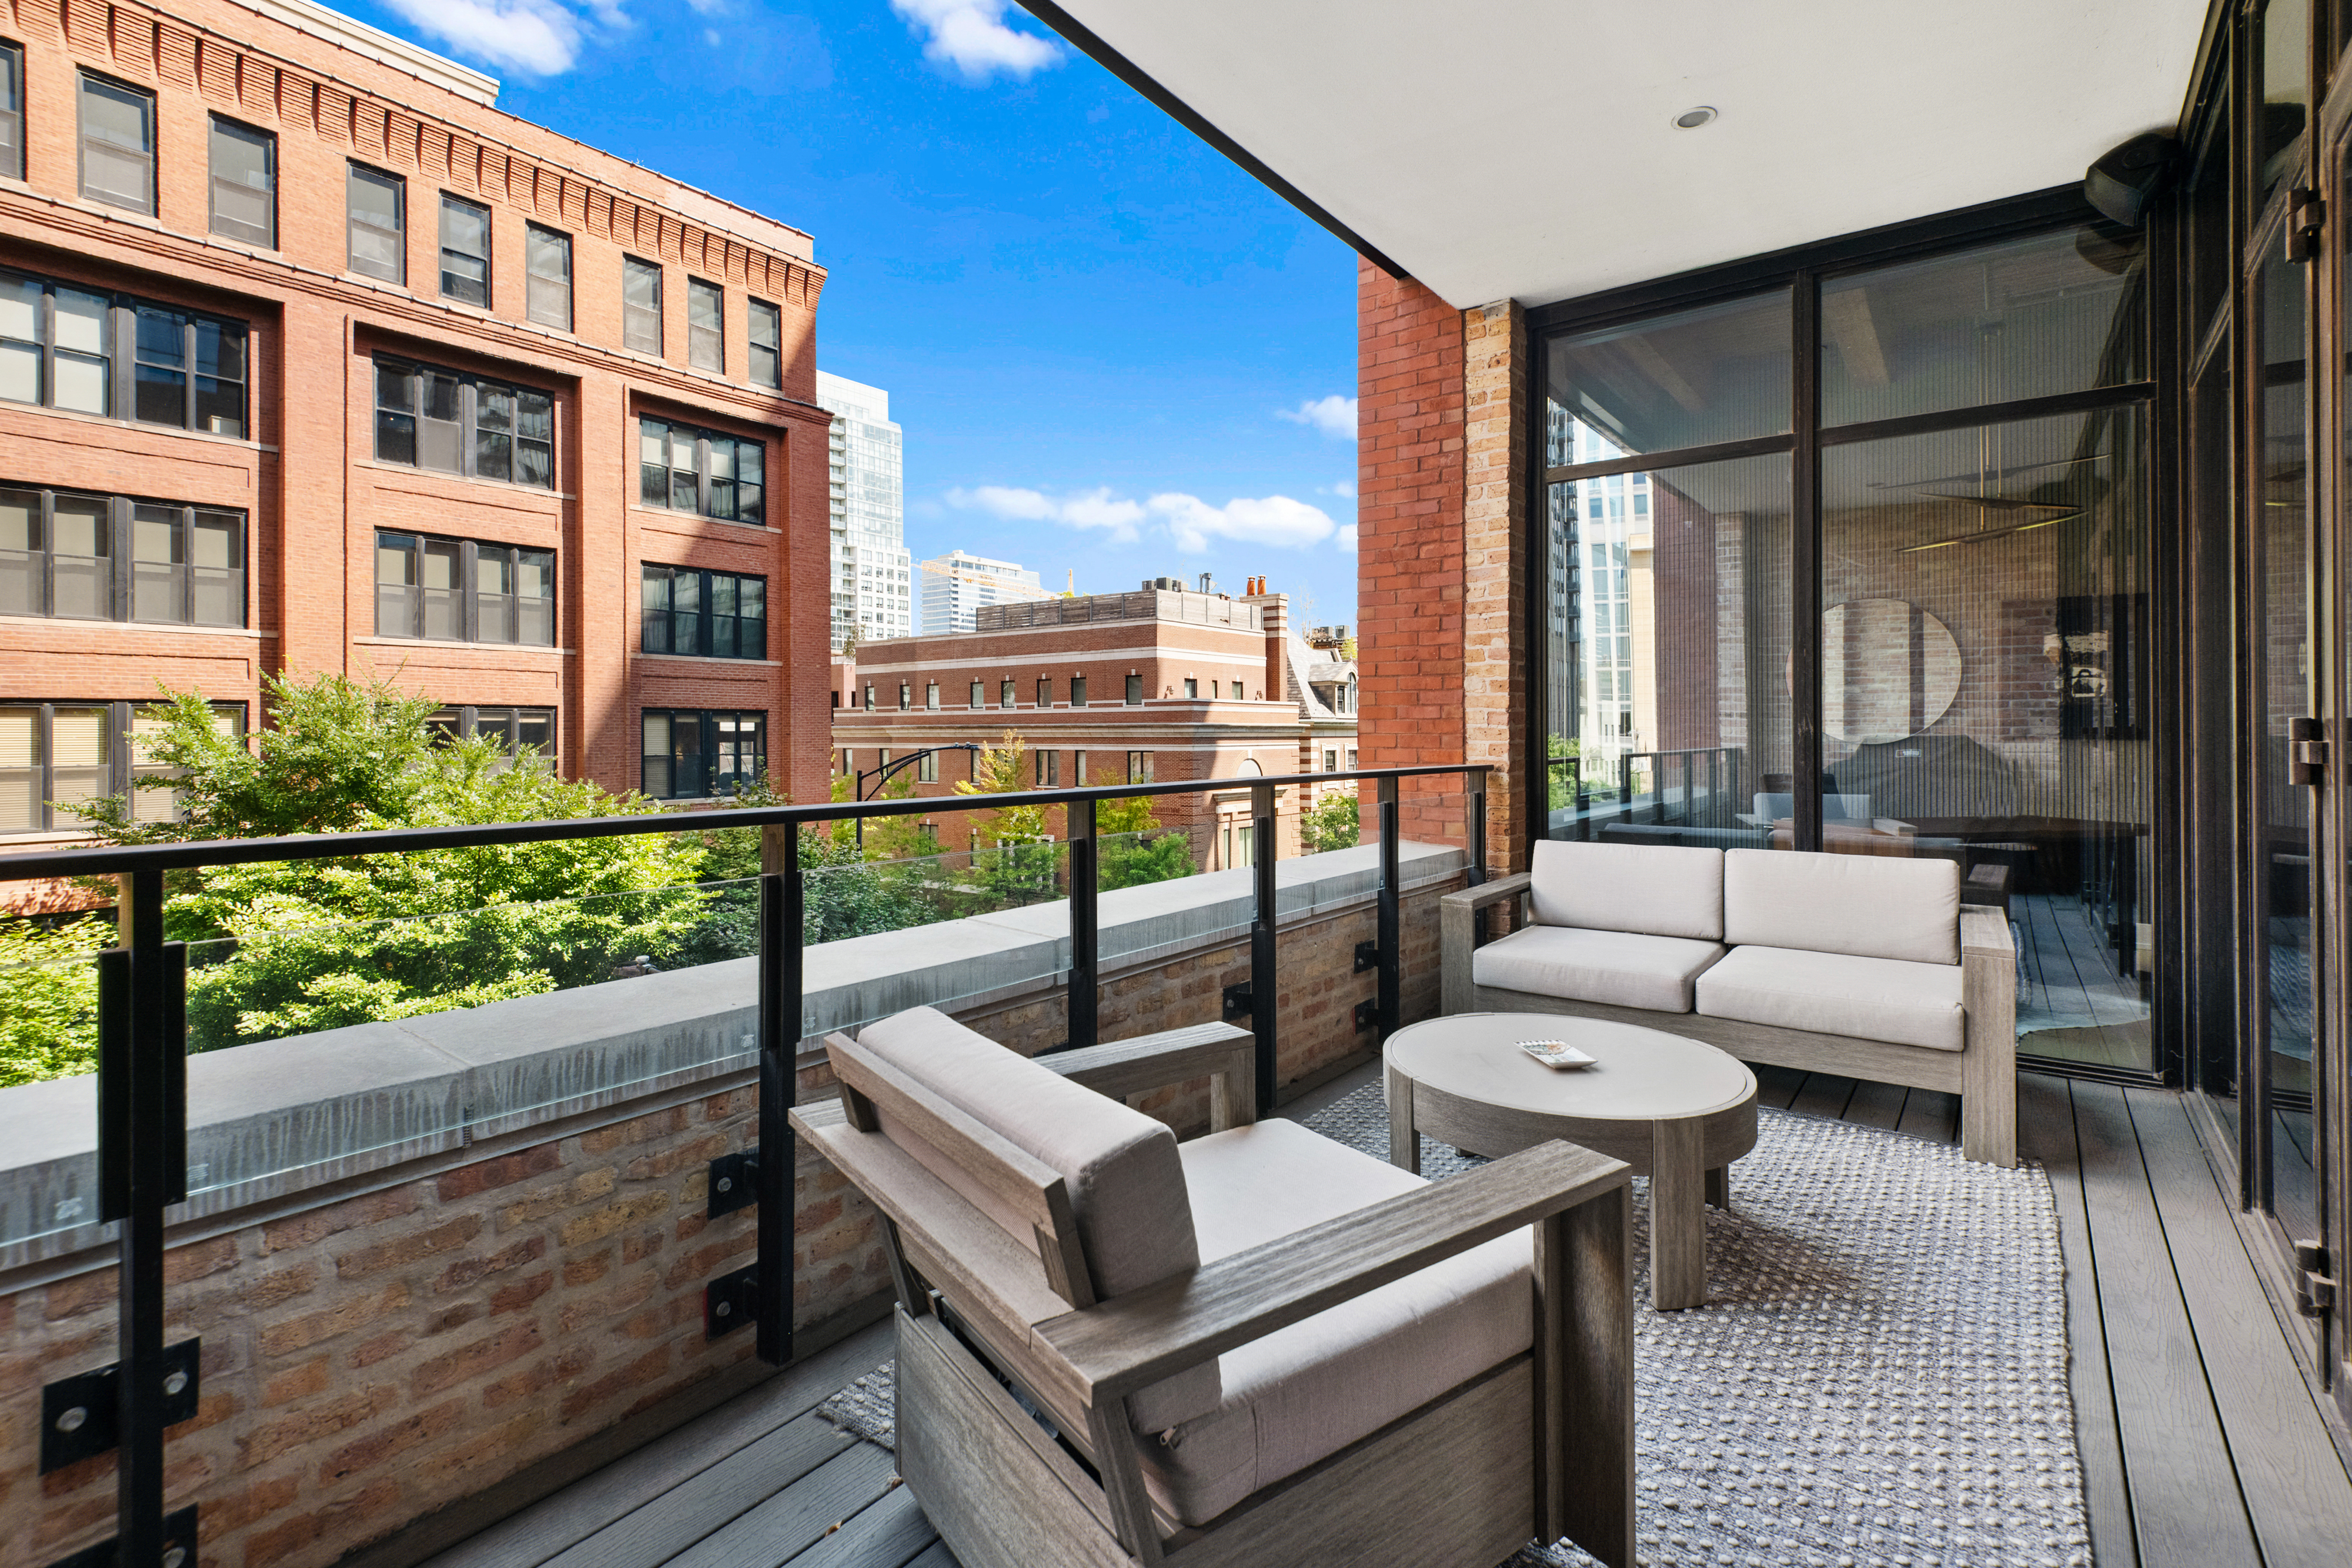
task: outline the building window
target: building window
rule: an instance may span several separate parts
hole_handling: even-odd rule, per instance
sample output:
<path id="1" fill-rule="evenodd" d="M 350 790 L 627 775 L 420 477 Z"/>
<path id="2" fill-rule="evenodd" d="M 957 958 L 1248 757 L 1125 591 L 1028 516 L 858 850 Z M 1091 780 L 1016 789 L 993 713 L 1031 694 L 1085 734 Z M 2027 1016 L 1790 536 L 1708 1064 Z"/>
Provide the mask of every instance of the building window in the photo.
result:
<path id="1" fill-rule="evenodd" d="M 426 723 L 440 741 L 481 737 L 491 742 L 499 754 L 492 771 L 504 771 L 522 762 L 532 771 L 552 773 L 556 766 L 556 716 L 554 709 L 465 706 L 443 707 L 428 716 Z"/>
<path id="2" fill-rule="evenodd" d="M 442 368 L 379 357 L 375 361 L 376 399 L 375 456 L 378 461 L 471 478 L 513 483 L 552 490 L 553 400 L 551 394 Z"/>
<path id="3" fill-rule="evenodd" d="M 1238 701 L 1244 700 L 1244 684 L 1240 681 L 1233 681 L 1231 685 L 1231 696 L 1233 700 Z"/>
<path id="4" fill-rule="evenodd" d="M 1126 755 L 1126 782 L 1129 784 L 1147 783 L 1152 780 L 1152 753 L 1146 751 L 1129 751 Z"/>
<path id="5" fill-rule="evenodd" d="M 919 758 L 917 764 L 917 781 L 933 783 L 938 782 L 938 752 L 928 748 Z"/>
<path id="6" fill-rule="evenodd" d="M 719 658 L 761 659 L 765 653 L 765 578 L 648 564 L 643 568 L 643 650 L 646 653 Z"/>
<path id="7" fill-rule="evenodd" d="M 984 686 L 982 682 L 975 680 L 971 683 L 969 706 L 975 710 L 984 706 Z"/>
<path id="8" fill-rule="evenodd" d="M 1083 707 L 1087 706 L 1087 677 L 1081 674 L 1072 676 L 1070 686 L 1070 706 L 1074 707 Z"/>
<path id="9" fill-rule="evenodd" d="M 1235 866 L 1247 867 L 1255 865 L 1254 841 L 1255 830 L 1250 826 L 1242 826 L 1235 830 L 1238 839 L 1238 858 L 1234 862 Z"/>
<path id="10" fill-rule="evenodd" d="M 999 706 L 1007 710 L 1016 706 L 1016 685 L 1013 679 L 1005 679 L 1001 682 L 999 699 Z"/>
<path id="11" fill-rule="evenodd" d="M 764 450 L 761 443 L 649 418 L 641 418 L 641 502 L 645 505 L 756 525 L 763 521 Z"/>
<path id="12" fill-rule="evenodd" d="M 45 278 L 0 270 L 0 399 L 242 438 L 246 434 L 247 336 L 245 326 L 129 297 L 93 293 Z M 111 374 L 127 336 L 134 373 L 125 382 Z"/>
<path id="13" fill-rule="evenodd" d="M 404 281 L 404 182 L 399 177 L 354 162 L 347 166 L 347 256 L 349 271 L 397 284 Z"/>
<path id="14" fill-rule="evenodd" d="M 723 311 L 723 291 L 720 286 L 689 278 L 688 298 L 688 361 L 690 367 L 718 374 L 724 374 Z"/>
<path id="15" fill-rule="evenodd" d="M 911 688 L 908 683 L 901 682 L 898 685 L 898 706 L 900 711 L 906 711 L 911 708 Z"/>
<path id="16" fill-rule="evenodd" d="M 1129 673 L 1125 679 L 1124 701 L 1130 706 L 1140 705 L 1144 700 L 1143 677 L 1138 673 Z"/>
<path id="17" fill-rule="evenodd" d="M 0 176 L 22 180 L 25 173 L 25 147 L 23 117 L 24 80 L 22 49 L 16 45 L 0 43 Z"/>
<path id="18" fill-rule="evenodd" d="M 1349 748 L 1346 753 L 1347 760 L 1347 769 L 1351 772 L 1359 770 L 1359 751 L 1354 748 Z"/>
<path id="19" fill-rule="evenodd" d="M 245 514 L 108 496 L 14 487 L 0 489 L 0 614 L 232 627 L 246 625 Z"/>
<path id="20" fill-rule="evenodd" d="M 489 303 L 490 214 L 487 206 L 444 193 L 440 201 L 440 290 L 443 297 L 487 308 Z"/>
<path id="21" fill-rule="evenodd" d="M 1189 699 L 1196 699 L 1199 695 L 1199 681 L 1193 677 L 1187 677 L 1183 683 L 1183 695 Z"/>
<path id="22" fill-rule="evenodd" d="M 526 313 L 530 321 L 569 331 L 572 327 L 572 239 L 568 235 L 535 225 L 526 225 Z"/>
<path id="23" fill-rule="evenodd" d="M 1338 771 L 1338 751 L 1334 749 L 1326 749 L 1323 753 L 1323 772 L 1329 773 Z"/>
<path id="24" fill-rule="evenodd" d="M 260 246 L 275 248 L 275 136 L 216 115 L 211 118 L 209 154 L 210 232 Z"/>
<path id="25" fill-rule="evenodd" d="M 1034 772 L 1034 783 L 1036 788 L 1059 788 L 1059 754 L 1057 750 L 1048 748 L 1034 751 L 1032 755 Z"/>
<path id="26" fill-rule="evenodd" d="M 186 815 L 184 792 L 133 789 L 137 779 L 172 775 L 174 770 L 144 759 L 143 750 L 163 726 L 139 703 L 0 703 L 0 835 L 72 830 L 83 822 L 62 807 L 127 794 L 133 822 L 177 821 Z M 213 722 L 226 735 L 242 737 L 247 715 L 242 704 L 214 704 Z"/>
<path id="27" fill-rule="evenodd" d="M 871 712 L 876 707 L 876 688 L 872 683 L 866 683 L 863 689 L 863 706 L 866 711 Z"/>
<path id="28" fill-rule="evenodd" d="M 752 298 L 748 305 L 750 359 L 750 376 L 752 385 L 781 391 L 781 310 L 780 306 Z"/>
<path id="29" fill-rule="evenodd" d="M 1035 684 L 1035 706 L 1041 709 L 1052 707 L 1053 704 L 1053 690 L 1052 682 L 1049 677 L 1039 677 Z"/>
<path id="30" fill-rule="evenodd" d="M 1075 787 L 1083 788 L 1088 783 L 1087 771 L 1087 754 L 1084 749 L 1073 751 L 1072 782 Z"/>
<path id="31" fill-rule="evenodd" d="M 662 269 L 658 264 L 624 256 L 623 341 L 627 350 L 656 357 L 663 353 L 662 292 Z"/>
<path id="32" fill-rule="evenodd" d="M 939 685 L 935 681 L 926 683 L 926 707 L 936 712 L 940 706 Z"/>
<path id="33" fill-rule="evenodd" d="M 654 799 L 697 799 L 732 794 L 757 782 L 765 774 L 764 713 L 647 708 L 642 715 L 643 744 L 641 789 Z"/>
<path id="34" fill-rule="evenodd" d="M 378 636 L 553 646 L 555 630 L 553 553 L 500 545 L 381 531 L 375 536 L 376 632 Z"/>
<path id="35" fill-rule="evenodd" d="M 84 72 L 79 77 L 79 192 L 84 198 L 152 216 L 155 211 L 154 157 L 155 101 L 153 94 Z"/>

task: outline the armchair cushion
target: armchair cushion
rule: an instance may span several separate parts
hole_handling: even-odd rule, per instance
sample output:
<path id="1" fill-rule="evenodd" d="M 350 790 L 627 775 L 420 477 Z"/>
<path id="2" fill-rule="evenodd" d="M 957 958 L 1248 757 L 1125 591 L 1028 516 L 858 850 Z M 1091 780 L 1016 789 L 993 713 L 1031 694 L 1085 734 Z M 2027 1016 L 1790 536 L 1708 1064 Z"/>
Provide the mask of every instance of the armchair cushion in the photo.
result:
<path id="1" fill-rule="evenodd" d="M 1816 1032 L 1957 1051 L 1964 1046 L 1963 969 L 1958 966 L 1746 945 L 1735 949 L 1696 978 L 1696 1011 L 1704 1015 Z"/>
<path id="2" fill-rule="evenodd" d="M 1524 1230 L 1489 1242 L 1221 1355 L 1222 1401 L 1213 1411 L 1183 1422 L 1144 1448 L 1145 1482 L 1157 1506 L 1187 1526 L 1207 1522 L 1259 1490 L 1289 1477 L 1530 1347 L 1533 1332 L 1531 1241 Z M 1286 1121 L 1274 1120 L 1197 1139 L 1179 1146 L 1203 1261 L 1213 1260 L 1425 1185 L 1423 1179 Z"/>
<path id="3" fill-rule="evenodd" d="M 1061 1076 L 927 1007 L 917 1007 L 866 1027 L 858 1042 L 1063 1176 L 1097 1298 L 1114 1297 L 1196 1268 L 1202 1258 L 1176 1140 L 1166 1124 Z M 919 1134 L 885 1113 L 880 1125 L 887 1136 L 1034 1252 L 1038 1242 L 1028 1224 Z M 1137 1396 L 1134 1413 L 1139 1429 L 1153 1432 L 1217 1407 L 1220 1390 L 1214 1362 L 1179 1374 Z"/>
<path id="4" fill-rule="evenodd" d="M 1723 939 L 1723 852 L 1712 849 L 1649 844 L 1579 842 L 1542 840 L 1533 847 L 1529 889 L 1533 918 L 1541 925 L 1575 927 L 1711 941 Z"/>
<path id="5" fill-rule="evenodd" d="M 1952 966 L 1958 965 L 1959 866 L 1951 860 L 1732 849 L 1724 857 L 1723 940 L 1727 943 Z"/>
<path id="6" fill-rule="evenodd" d="M 1532 925 L 1481 946 L 1471 956 L 1475 984 L 1599 1004 L 1687 1014 L 1694 1007 L 1694 981 L 1727 952 L 1718 942 L 1552 925 Z"/>

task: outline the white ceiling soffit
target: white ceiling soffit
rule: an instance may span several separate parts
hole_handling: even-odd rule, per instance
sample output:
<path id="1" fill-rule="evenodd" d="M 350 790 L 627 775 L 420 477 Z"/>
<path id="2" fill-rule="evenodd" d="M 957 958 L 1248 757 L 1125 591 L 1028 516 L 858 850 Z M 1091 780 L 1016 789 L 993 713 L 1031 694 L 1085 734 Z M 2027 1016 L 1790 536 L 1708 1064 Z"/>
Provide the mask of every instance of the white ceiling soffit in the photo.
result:
<path id="1" fill-rule="evenodd" d="M 2200 37 L 2207 0 L 1056 0 L 1061 11 L 1452 305 L 1544 303 L 2078 181 L 2092 160 L 2127 137 L 2177 122 Z M 1675 129 L 1675 116 L 1702 104 L 1720 112 L 1700 130 Z"/>

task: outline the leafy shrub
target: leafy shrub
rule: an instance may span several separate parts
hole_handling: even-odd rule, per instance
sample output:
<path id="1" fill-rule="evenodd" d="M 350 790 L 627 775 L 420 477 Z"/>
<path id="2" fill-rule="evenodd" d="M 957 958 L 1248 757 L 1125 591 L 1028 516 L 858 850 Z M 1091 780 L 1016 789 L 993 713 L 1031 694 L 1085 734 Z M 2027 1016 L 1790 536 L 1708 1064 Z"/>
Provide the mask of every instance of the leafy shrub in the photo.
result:
<path id="1" fill-rule="evenodd" d="M 113 941 L 114 925 L 101 918 L 88 918 L 48 930 L 27 921 L 0 922 L 0 1087 L 89 1073 L 96 1066 L 98 981 L 93 955 Z"/>
<path id="2" fill-rule="evenodd" d="M 1329 794 L 1301 816 L 1301 836 L 1305 852 L 1312 854 L 1355 847 L 1360 842 L 1360 822 L 1358 800 L 1353 795 Z"/>

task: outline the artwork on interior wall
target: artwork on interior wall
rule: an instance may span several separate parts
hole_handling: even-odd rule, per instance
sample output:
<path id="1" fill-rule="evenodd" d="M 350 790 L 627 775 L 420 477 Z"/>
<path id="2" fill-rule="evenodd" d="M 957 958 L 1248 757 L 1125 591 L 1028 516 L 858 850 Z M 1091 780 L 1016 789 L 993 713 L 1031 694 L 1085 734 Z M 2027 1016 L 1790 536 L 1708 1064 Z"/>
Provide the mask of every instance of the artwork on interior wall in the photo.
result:
<path id="1" fill-rule="evenodd" d="M 2044 652 L 2059 675 L 2060 736 L 2066 739 L 2138 739 L 2146 735 L 2139 654 L 2147 614 L 2146 593 L 2062 596 L 2057 601 L 2056 630 L 2044 638 Z"/>
<path id="2" fill-rule="evenodd" d="M 1919 607 L 1894 599 L 1864 599 L 1830 606 L 1822 615 L 1822 727 L 1828 736 L 1856 745 L 1896 740 L 1925 732 L 1943 716 L 1959 693 L 1963 664 L 1957 643 L 1942 621 Z"/>

